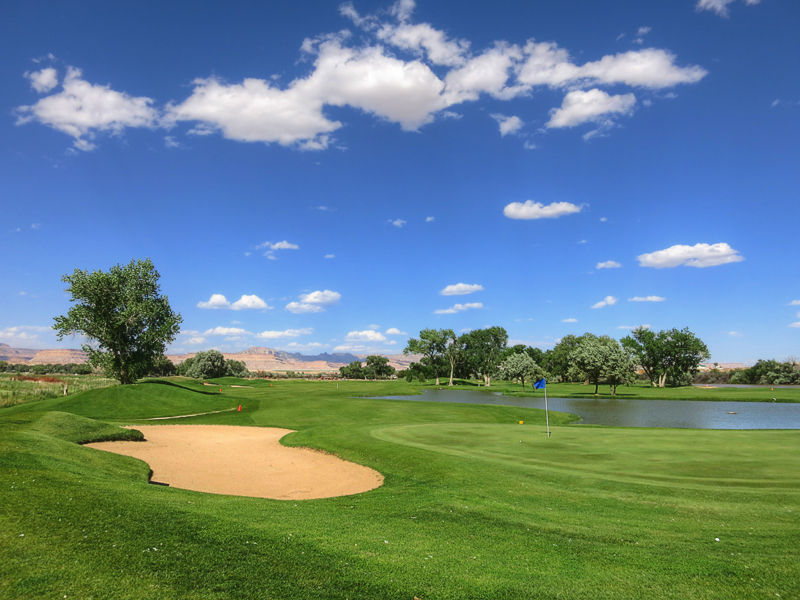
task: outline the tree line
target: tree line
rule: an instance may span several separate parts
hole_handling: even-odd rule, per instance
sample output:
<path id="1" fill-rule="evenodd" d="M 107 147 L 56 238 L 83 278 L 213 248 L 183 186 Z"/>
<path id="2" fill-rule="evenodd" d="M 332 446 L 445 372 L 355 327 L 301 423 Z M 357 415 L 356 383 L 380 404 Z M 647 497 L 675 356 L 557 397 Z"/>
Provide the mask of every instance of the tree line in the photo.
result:
<path id="1" fill-rule="evenodd" d="M 690 383 L 701 362 L 709 358 L 710 354 L 705 344 L 686 328 L 654 332 L 644 328 L 637 328 L 628 336 L 619 341 L 605 335 L 599 336 L 589 333 L 580 336 L 568 335 L 547 351 L 524 345 L 508 346 L 508 334 L 504 328 L 496 326 L 456 335 L 452 329 L 423 329 L 419 336 L 408 341 L 404 354 L 422 354 L 422 359 L 401 373 L 407 380 L 434 378 L 438 386 L 442 377 L 449 376 L 449 386 L 456 378 L 482 380 L 485 386 L 490 386 L 492 378 L 521 381 L 524 389 L 525 382 L 544 378 L 550 381 L 594 384 L 596 394 L 600 384 L 607 384 L 614 395 L 618 386 L 633 383 L 638 369 L 642 369 L 652 385 L 657 387 L 686 385 Z"/>

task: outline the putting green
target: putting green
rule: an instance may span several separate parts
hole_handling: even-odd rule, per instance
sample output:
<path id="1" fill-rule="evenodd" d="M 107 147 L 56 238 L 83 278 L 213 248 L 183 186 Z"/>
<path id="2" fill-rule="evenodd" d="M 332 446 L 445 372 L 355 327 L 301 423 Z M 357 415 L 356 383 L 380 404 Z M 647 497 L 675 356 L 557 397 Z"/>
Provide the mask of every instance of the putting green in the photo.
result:
<path id="1" fill-rule="evenodd" d="M 800 431 L 731 431 L 656 429 L 616 429 L 573 427 L 555 427 L 549 440 L 542 426 L 491 424 L 417 424 L 376 429 L 371 433 L 375 438 L 396 444 L 523 469 L 543 470 L 629 483 L 674 486 L 692 488 L 721 487 L 743 491 L 750 489 L 758 492 L 800 490 L 800 457 L 795 449 L 800 445 Z M 763 442 L 768 440 L 774 452 L 768 466 L 764 466 L 764 457 L 757 455 L 753 448 L 763 448 Z M 785 473 L 794 473 L 795 477 L 787 478 Z"/>

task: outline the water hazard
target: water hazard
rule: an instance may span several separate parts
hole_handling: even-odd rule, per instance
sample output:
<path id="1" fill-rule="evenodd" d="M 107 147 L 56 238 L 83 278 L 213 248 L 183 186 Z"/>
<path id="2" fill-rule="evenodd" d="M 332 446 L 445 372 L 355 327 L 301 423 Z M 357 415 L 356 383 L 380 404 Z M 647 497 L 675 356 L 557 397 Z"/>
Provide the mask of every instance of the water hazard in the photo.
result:
<path id="1" fill-rule="evenodd" d="M 800 429 L 800 403 L 735 402 L 608 399 L 584 399 L 548 398 L 548 408 L 555 411 L 577 414 L 582 418 L 581 423 L 611 426 L 687 428 L 704 429 Z M 410 401 L 466 403 L 545 408 L 544 396 L 520 398 L 505 396 L 501 394 L 471 390 L 424 390 L 422 396 L 387 396 L 381 398 Z"/>

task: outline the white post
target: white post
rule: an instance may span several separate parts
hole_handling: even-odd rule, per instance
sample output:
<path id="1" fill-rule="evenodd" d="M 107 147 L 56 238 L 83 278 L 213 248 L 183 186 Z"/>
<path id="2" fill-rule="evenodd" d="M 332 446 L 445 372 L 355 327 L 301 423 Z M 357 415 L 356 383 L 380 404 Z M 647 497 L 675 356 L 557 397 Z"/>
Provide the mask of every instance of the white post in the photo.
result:
<path id="1" fill-rule="evenodd" d="M 547 397 L 546 386 L 545 389 L 545 404 L 546 414 L 547 432 L 548 438 L 550 438 L 549 419 L 549 415 L 547 401 Z"/>

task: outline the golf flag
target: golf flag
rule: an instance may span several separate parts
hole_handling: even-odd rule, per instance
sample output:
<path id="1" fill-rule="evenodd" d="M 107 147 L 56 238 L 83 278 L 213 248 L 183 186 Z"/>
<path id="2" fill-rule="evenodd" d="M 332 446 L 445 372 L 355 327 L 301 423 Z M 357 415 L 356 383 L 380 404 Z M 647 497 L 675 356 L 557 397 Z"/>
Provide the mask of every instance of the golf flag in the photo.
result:
<path id="1" fill-rule="evenodd" d="M 543 378 L 534 383 L 534 389 L 546 389 L 546 380 Z"/>

